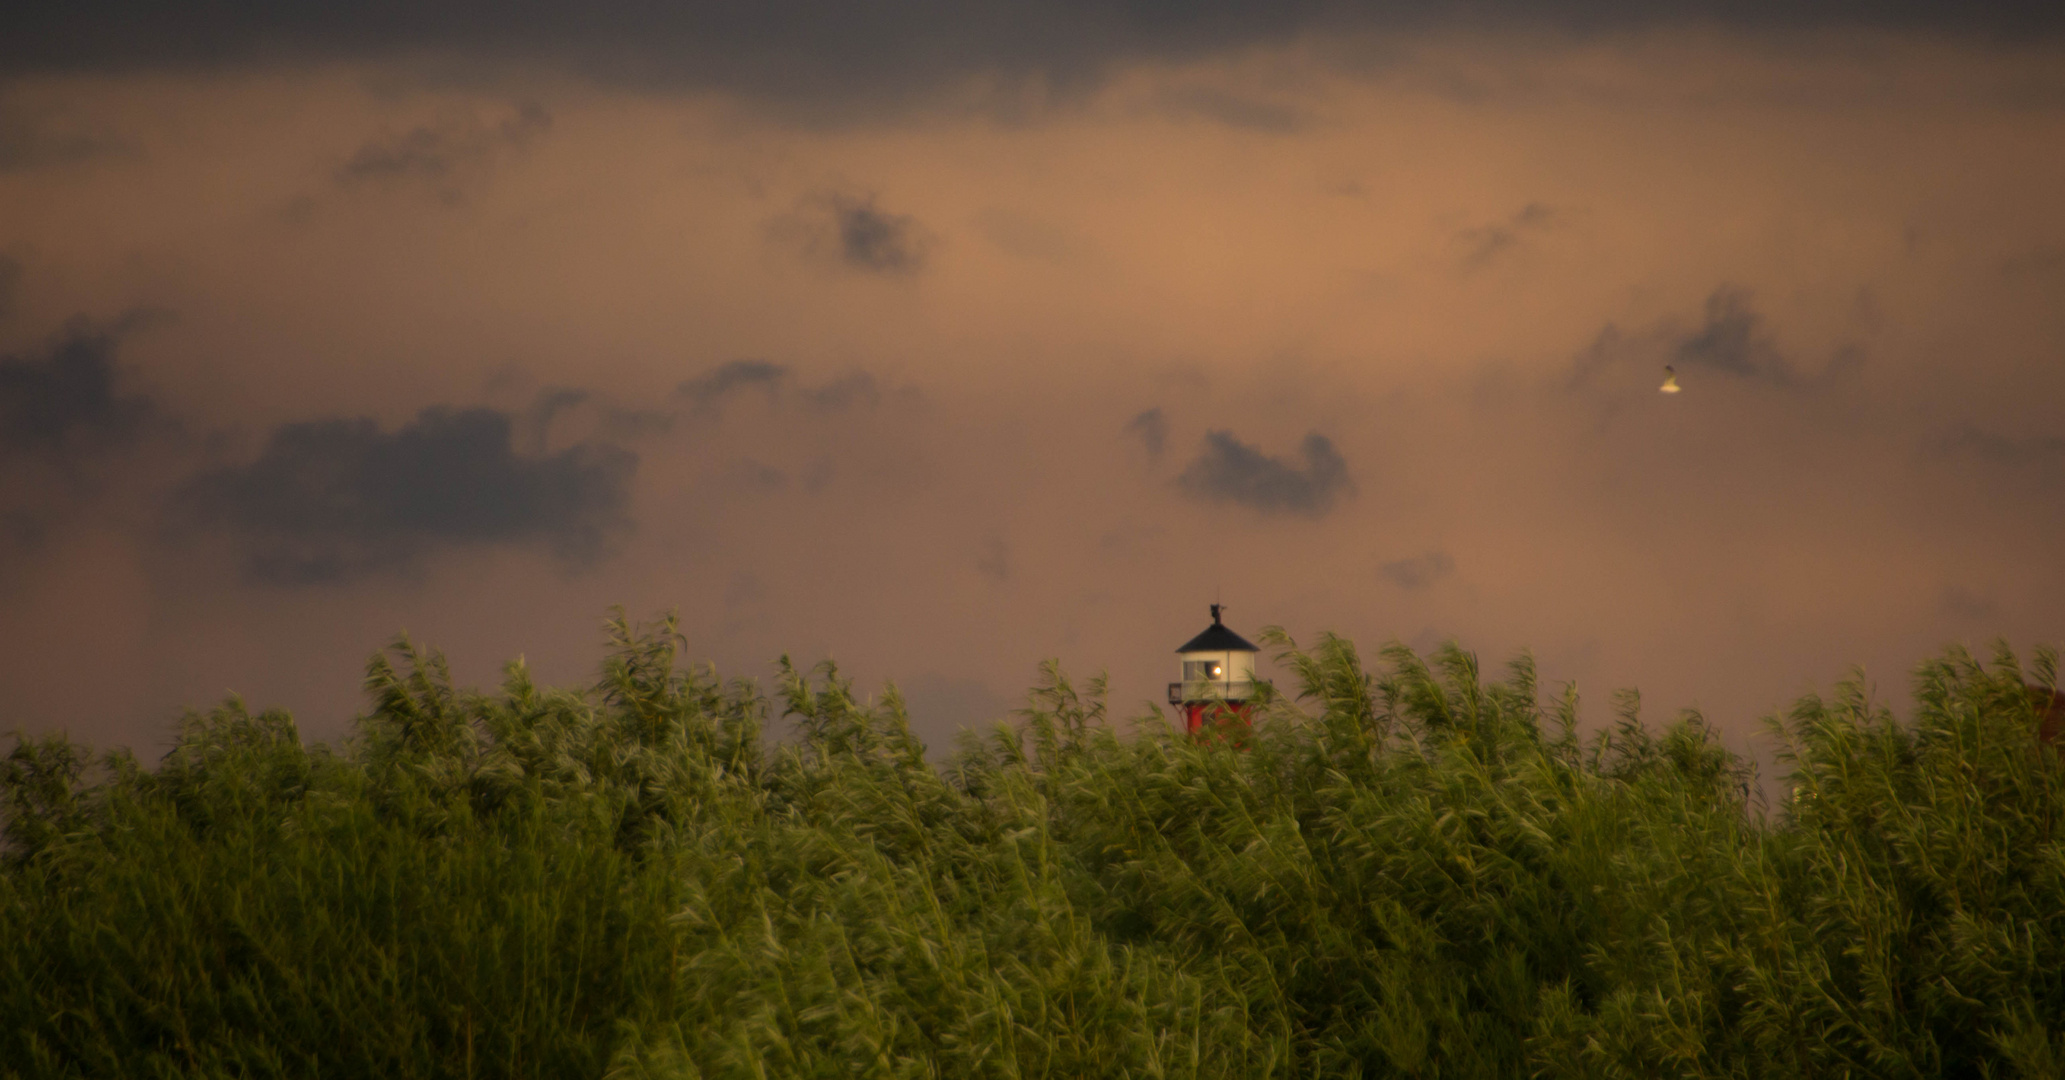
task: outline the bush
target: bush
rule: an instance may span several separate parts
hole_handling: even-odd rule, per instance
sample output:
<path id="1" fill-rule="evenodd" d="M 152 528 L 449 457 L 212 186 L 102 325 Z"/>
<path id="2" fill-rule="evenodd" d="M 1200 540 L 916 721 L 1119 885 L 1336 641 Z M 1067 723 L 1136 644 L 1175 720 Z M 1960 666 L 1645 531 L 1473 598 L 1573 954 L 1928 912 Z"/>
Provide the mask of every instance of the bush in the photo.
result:
<path id="1" fill-rule="evenodd" d="M 1192 739 L 1151 718 L 1125 739 L 1107 721 L 1101 682 L 1079 690 L 1050 666 L 1018 723 L 970 738 L 941 768 L 928 762 L 893 690 L 868 703 L 829 665 L 805 674 L 784 661 L 774 696 L 799 737 L 769 744 L 761 734 L 774 705 L 753 686 L 682 666 L 672 623 L 638 632 L 618 619 L 600 683 L 586 692 L 538 689 L 518 662 L 493 696 L 455 690 L 440 659 L 399 641 L 368 666 L 370 709 L 341 748 L 304 747 L 289 717 L 229 705 L 184 720 L 176 746 L 153 770 L 56 739 L 20 739 L 0 770 L 6 819 L 0 909 L 0 1071 L 9 1076 L 1368 1076 L 2056 1076 L 2065 1065 L 2065 849 L 2058 834 L 2065 780 L 2024 683 L 2057 686 L 2054 653 L 2025 669 L 2004 649 L 1986 666 L 1955 650 L 1919 670 L 1912 721 L 1899 723 L 1852 682 L 1772 723 L 1790 772 L 1775 809 L 1695 713 L 1652 731 L 1628 694 L 1607 730 L 1581 737 L 1574 694 L 1544 698 L 1526 658 L 1488 682 L 1467 652 L 1386 650 L 1374 672 L 1339 638 L 1304 651 L 1275 633 L 1297 695 L 1266 693 L 1240 739 Z"/>

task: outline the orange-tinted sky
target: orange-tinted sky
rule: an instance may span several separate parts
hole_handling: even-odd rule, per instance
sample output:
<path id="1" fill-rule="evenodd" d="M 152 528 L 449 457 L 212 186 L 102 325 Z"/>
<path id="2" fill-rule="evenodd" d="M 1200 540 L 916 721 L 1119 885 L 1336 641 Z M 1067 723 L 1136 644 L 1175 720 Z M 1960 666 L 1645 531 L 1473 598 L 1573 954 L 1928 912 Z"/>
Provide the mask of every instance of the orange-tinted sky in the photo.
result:
<path id="1" fill-rule="evenodd" d="M 1112 674 L 1119 712 L 1155 698 L 1215 596 L 1235 627 L 1429 646 L 1452 637 L 1496 664 L 1524 647 L 1603 716 L 1610 689 L 1639 686 L 1654 718 L 1697 706 L 1747 749 L 1758 717 L 1860 665 L 1896 699 L 1913 664 L 1951 641 L 2030 647 L 2065 635 L 2065 57 L 2051 21 L 1972 25 L 1916 7 L 1914 18 L 1789 27 L 1761 17 L 1515 27 L 1324 18 L 1252 27 L 1145 18 L 1075 41 L 1065 13 L 1019 48 L 991 26 L 866 58 L 758 27 L 734 62 L 670 69 L 610 38 L 555 51 L 515 32 L 473 49 L 464 24 L 421 41 L 305 26 L 94 50 L 62 19 L 34 28 L 52 47 L 0 53 L 0 723 L 157 746 L 180 709 L 237 692 L 332 738 L 355 711 L 362 660 L 398 630 L 448 651 L 462 680 L 481 684 L 519 653 L 547 680 L 586 679 L 607 607 L 680 612 L 694 655 L 763 678 L 775 656 L 832 657 L 869 686 L 894 677 L 934 743 L 1010 709 L 1044 657 Z M 1655 392 L 1671 363 L 1685 392 Z"/>

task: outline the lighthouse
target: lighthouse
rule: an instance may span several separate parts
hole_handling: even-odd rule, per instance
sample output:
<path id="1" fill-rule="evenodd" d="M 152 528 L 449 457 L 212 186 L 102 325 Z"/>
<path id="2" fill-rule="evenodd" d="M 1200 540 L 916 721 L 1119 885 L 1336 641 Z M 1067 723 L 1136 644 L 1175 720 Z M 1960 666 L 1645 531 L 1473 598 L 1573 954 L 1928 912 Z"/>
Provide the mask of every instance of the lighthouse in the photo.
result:
<path id="1" fill-rule="evenodd" d="M 1194 733 L 1223 718 L 1234 717 L 1245 719 L 1254 681 L 1254 661 L 1258 648 L 1222 624 L 1222 604 L 1211 604 L 1212 624 L 1177 650 L 1181 663 L 1181 681 L 1169 684 L 1168 701 L 1184 710 L 1187 730 Z"/>

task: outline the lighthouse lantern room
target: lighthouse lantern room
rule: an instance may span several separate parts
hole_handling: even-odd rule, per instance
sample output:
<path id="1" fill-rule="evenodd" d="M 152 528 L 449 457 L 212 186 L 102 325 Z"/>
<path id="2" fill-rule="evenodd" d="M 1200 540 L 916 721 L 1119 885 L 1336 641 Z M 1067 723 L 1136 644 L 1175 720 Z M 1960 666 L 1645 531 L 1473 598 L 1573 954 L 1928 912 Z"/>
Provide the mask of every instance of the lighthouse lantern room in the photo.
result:
<path id="1" fill-rule="evenodd" d="M 1212 624 L 1178 649 L 1182 679 L 1168 686 L 1168 702 L 1184 709 L 1187 730 L 1198 733 L 1210 723 L 1226 716 L 1246 717 L 1246 704 L 1253 692 L 1254 661 L 1258 648 L 1222 624 L 1222 604 L 1211 604 Z"/>

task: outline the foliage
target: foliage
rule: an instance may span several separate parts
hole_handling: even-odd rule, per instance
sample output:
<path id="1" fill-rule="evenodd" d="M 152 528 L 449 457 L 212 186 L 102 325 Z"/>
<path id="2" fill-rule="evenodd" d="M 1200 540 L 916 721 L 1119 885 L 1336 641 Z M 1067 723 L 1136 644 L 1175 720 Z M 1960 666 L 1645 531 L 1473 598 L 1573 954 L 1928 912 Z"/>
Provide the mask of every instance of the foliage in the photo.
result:
<path id="1" fill-rule="evenodd" d="M 1695 713 L 1653 731 L 1626 694 L 1605 731 L 1580 736 L 1575 694 L 1544 695 L 1525 657 L 1488 682 L 1467 652 L 1387 649 L 1373 670 L 1340 638 L 1303 650 L 1274 632 L 1297 694 L 1267 694 L 1240 739 L 1190 739 L 1154 719 L 1124 738 L 1107 721 L 1102 682 L 1079 689 L 1050 665 L 1018 723 L 968 738 L 942 768 L 928 762 L 894 691 L 867 702 L 830 665 L 802 673 L 784 660 L 773 695 L 798 737 L 765 741 L 771 702 L 753 685 L 682 667 L 673 623 L 639 631 L 617 618 L 600 683 L 585 692 L 539 689 L 518 662 L 494 695 L 455 690 L 440 658 L 400 640 L 368 666 L 370 709 L 341 748 L 304 747 L 289 717 L 230 704 L 183 721 L 175 748 L 153 769 L 54 739 L 20 739 L 0 767 L 6 844 L 0 882 L 0 1069 L 7 1076 L 1219 1077 L 2056 1076 L 2065 1066 L 2065 777 L 2056 751 L 2036 741 L 2028 681 L 2057 685 L 2054 653 L 2024 669 L 2004 648 L 1986 665 L 1957 650 L 1919 669 L 1912 719 L 1899 723 L 1853 681 L 1773 722 L 1793 796 L 1766 814 L 1748 772 Z"/>

